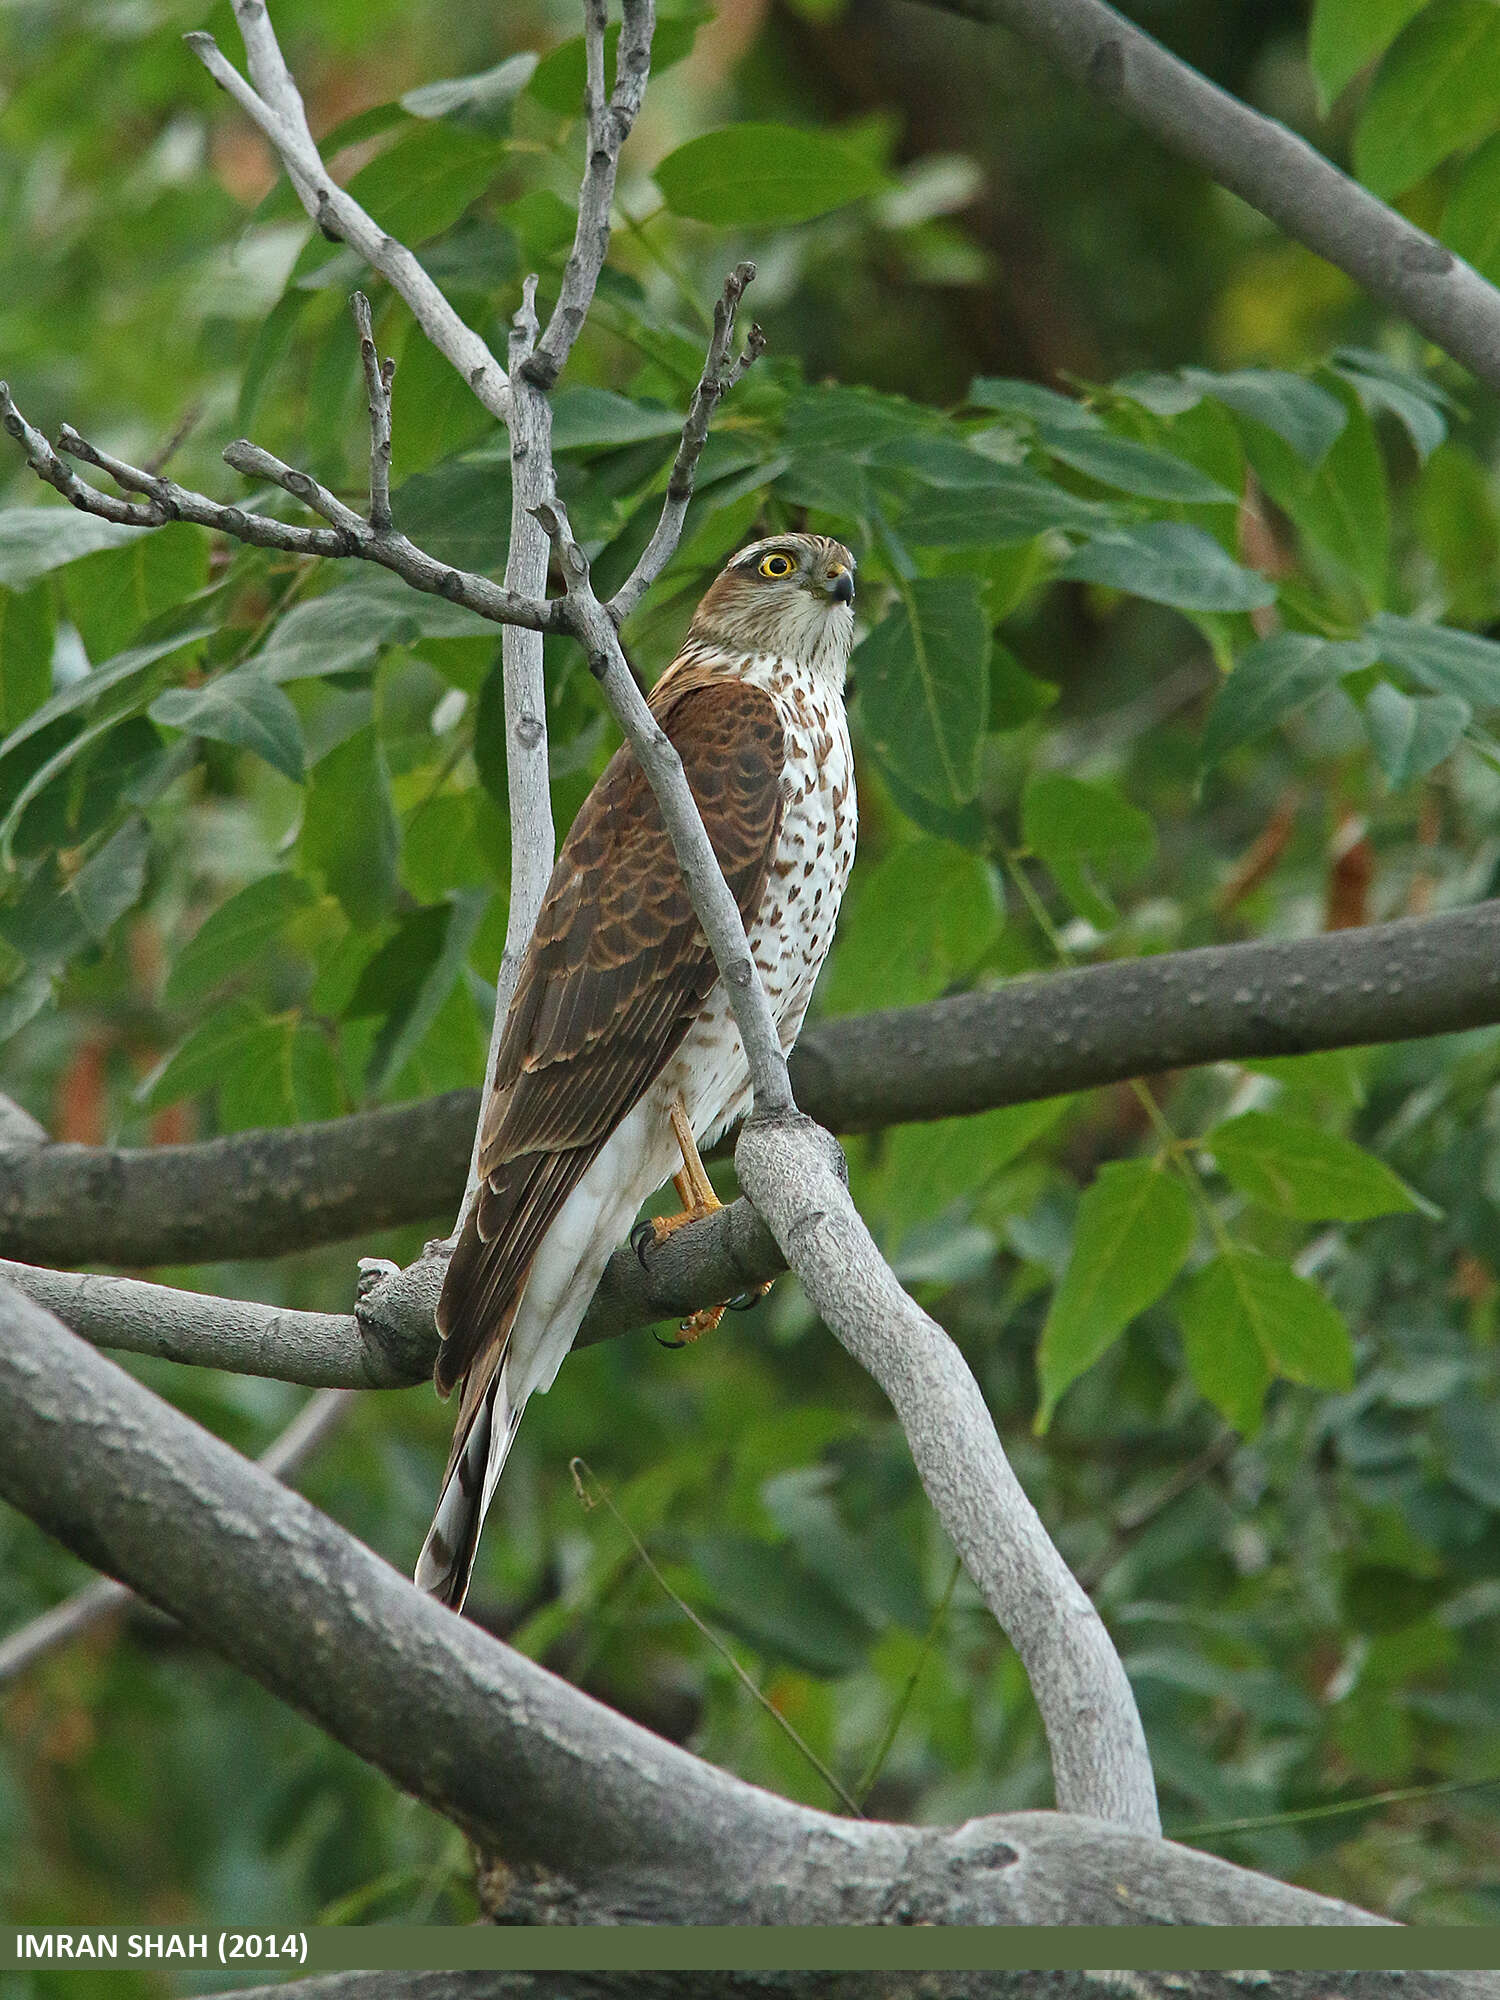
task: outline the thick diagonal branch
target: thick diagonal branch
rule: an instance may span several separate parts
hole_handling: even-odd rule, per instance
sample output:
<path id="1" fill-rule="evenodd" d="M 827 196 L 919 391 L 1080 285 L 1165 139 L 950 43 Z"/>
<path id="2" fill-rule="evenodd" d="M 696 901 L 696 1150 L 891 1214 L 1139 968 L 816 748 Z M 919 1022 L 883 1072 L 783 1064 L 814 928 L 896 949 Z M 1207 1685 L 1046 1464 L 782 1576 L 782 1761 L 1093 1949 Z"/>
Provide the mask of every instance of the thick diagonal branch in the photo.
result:
<path id="1" fill-rule="evenodd" d="M 1065 71 L 1277 224 L 1287 234 L 1343 270 L 1374 298 L 1396 310 L 1490 387 L 1500 390 L 1500 293 L 1454 253 L 1350 178 L 1284 125 L 1261 115 L 1200 74 L 1102 0 L 921 0 L 921 4 L 990 25 L 1004 25 L 1051 56 Z"/>
<path id="2" fill-rule="evenodd" d="M 1130 1685 L 1097 1612 L 1062 1560 L 1009 1464 L 978 1385 L 953 1340 L 901 1288 L 848 1197 L 843 1158 L 835 1142 L 805 1117 L 756 1115 L 746 1124 L 735 1151 L 742 1185 L 824 1320 L 886 1393 L 904 1430 L 927 1495 L 973 1580 L 1020 1656 L 1047 1731 L 1058 1806 L 1150 1833 L 1159 1827 L 1150 1759 Z"/>
<path id="3" fill-rule="evenodd" d="M 111 1577 L 100 1577 L 0 1641 L 0 1687 L 29 1670 L 36 1662 L 94 1629 L 128 1606 L 136 1595 L 128 1584 Z M 256 1461 L 270 1477 L 284 1481 L 323 1443 L 340 1422 L 352 1399 L 341 1390 L 324 1390 L 310 1398 Z"/>
<path id="4" fill-rule="evenodd" d="M 1014 1814 L 944 1830 L 844 1820 L 772 1797 L 630 1723 L 432 1602 L 318 1511 L 191 1423 L 9 1288 L 0 1287 L 0 1493 L 84 1559 L 120 1579 L 413 1795 L 463 1827 L 508 1864 L 512 1920 L 710 1923 L 1369 1923 L 1367 1914 L 1116 1826 L 1048 1814 Z"/>

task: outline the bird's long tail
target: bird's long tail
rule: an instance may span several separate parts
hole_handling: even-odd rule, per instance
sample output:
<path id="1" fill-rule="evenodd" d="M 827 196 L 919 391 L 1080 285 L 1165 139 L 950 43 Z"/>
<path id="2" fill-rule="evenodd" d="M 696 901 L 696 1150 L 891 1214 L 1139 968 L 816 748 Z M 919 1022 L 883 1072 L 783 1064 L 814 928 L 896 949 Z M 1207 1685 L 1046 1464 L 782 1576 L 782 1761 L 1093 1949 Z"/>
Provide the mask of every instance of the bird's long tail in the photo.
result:
<path id="1" fill-rule="evenodd" d="M 468 1590 L 482 1526 L 524 1411 L 527 1395 L 511 1400 L 508 1381 L 509 1369 L 502 1360 L 451 1463 L 434 1518 L 416 1566 L 415 1584 L 456 1611 L 461 1609 Z"/>

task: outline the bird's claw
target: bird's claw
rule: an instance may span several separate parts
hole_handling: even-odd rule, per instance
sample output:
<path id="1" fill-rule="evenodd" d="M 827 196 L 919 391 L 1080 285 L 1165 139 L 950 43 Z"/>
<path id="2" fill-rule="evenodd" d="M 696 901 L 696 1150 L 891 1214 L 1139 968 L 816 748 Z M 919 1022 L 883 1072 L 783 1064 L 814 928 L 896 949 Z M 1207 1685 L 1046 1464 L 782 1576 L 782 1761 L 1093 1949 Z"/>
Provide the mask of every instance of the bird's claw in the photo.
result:
<path id="1" fill-rule="evenodd" d="M 742 1312 L 753 1310 L 771 1291 L 775 1280 L 769 1280 L 733 1296 L 727 1303 L 727 1309 Z"/>
<path id="2" fill-rule="evenodd" d="M 648 1218 L 636 1223 L 630 1232 L 628 1241 L 643 1269 L 648 1269 L 646 1254 L 647 1248 L 655 1243 L 656 1237 L 652 1221 Z"/>

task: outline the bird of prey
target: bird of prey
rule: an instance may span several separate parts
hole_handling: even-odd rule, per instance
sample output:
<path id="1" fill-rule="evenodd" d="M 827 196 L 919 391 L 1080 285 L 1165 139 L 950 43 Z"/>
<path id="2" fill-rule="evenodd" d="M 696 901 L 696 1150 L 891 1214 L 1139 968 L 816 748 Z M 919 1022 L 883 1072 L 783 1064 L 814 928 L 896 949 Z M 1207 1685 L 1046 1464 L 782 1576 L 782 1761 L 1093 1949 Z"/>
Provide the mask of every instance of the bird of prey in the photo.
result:
<path id="1" fill-rule="evenodd" d="M 684 1212 L 652 1225 L 657 1238 L 718 1206 L 699 1155 L 750 1108 L 751 1088 L 740 1036 L 649 784 L 628 745 L 617 752 L 585 802 L 561 850 L 516 985 L 482 1113 L 479 1186 L 448 1268 L 437 1315 L 443 1339 L 434 1377 L 440 1394 L 462 1384 L 456 1431 L 441 1498 L 416 1570 L 417 1584 L 457 1610 L 464 1603 L 482 1522 L 529 1396 L 552 1384 L 610 1256 L 651 1194 L 673 1177 Z M 853 632 L 854 560 L 845 546 L 817 535 L 785 534 L 754 543 L 732 558 L 702 599 L 682 648 L 649 696 L 651 711 L 677 750 L 747 933 L 786 1050 L 793 1046 L 829 945 L 856 844 L 856 797 L 843 691 Z M 718 1306 L 684 1325 L 690 1339 L 718 1322 Z"/>

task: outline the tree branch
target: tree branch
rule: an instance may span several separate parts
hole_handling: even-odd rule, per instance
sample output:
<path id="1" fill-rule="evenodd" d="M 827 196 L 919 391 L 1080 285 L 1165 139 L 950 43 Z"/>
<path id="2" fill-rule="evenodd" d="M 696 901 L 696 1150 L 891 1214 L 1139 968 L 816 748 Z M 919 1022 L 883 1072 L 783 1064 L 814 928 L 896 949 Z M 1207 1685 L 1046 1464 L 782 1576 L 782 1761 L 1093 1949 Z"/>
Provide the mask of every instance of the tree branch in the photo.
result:
<path id="1" fill-rule="evenodd" d="M 347 243 L 392 285 L 436 349 L 456 368 L 485 408 L 501 422 L 509 421 L 510 387 L 506 372 L 481 338 L 466 326 L 409 249 L 387 234 L 326 172 L 309 127 L 301 95 L 282 56 L 264 0 L 234 0 L 234 10 L 243 40 L 252 81 L 248 84 L 205 31 L 183 37 L 216 82 L 234 97 L 277 152 L 308 215 L 326 236 Z"/>
<path id="2" fill-rule="evenodd" d="M 1452 251 L 1363 188 L 1285 126 L 1256 112 L 1215 85 L 1101 0 L 921 0 L 921 4 L 986 24 L 1006 26 L 1050 55 L 1065 71 L 1273 221 L 1286 233 L 1350 275 L 1368 294 L 1395 309 L 1490 387 L 1500 391 L 1500 293 Z"/>
<path id="3" fill-rule="evenodd" d="M 1278 1922 L 1371 1923 L 1369 1915 L 1172 1845 L 1087 1819 L 1020 1813 L 943 1830 L 843 1820 L 771 1797 L 624 1720 L 432 1602 L 305 1501 L 232 1452 L 8 1288 L 0 1288 L 0 1492 L 79 1555 L 122 1580 L 378 1769 L 505 1859 L 510 1895 L 503 1914 L 513 1921 L 900 1923 Z"/>
<path id="4" fill-rule="evenodd" d="M 581 184 L 574 241 L 564 271 L 559 296 L 546 330 L 523 365 L 526 379 L 544 393 L 556 382 L 588 314 L 610 242 L 610 213 L 620 153 L 638 114 L 648 82 L 655 22 L 654 0 L 622 0 L 622 25 L 617 47 L 615 88 L 606 103 L 604 85 L 607 0 L 584 0 L 586 63 L 586 169 Z"/>
<path id="5" fill-rule="evenodd" d="M 511 865 L 506 937 L 496 983 L 496 998 L 485 1068 L 485 1078 L 492 1076 L 521 965 L 538 917 L 554 862 L 555 834 L 551 801 L 543 647 L 540 638 L 508 626 L 501 641 Z M 524 282 L 522 304 L 513 321 L 509 349 L 513 383 L 510 436 L 511 519 L 506 578 L 510 587 L 540 596 L 546 594 L 550 543 L 535 514 L 552 481 L 551 410 L 546 396 L 522 372 L 540 334 L 535 304 L 537 281 L 533 275 Z M 478 1185 L 482 1129 L 477 1105 L 472 1120 L 469 1166 L 454 1228 L 456 1238 Z"/>
<path id="6" fill-rule="evenodd" d="M 133 1602 L 135 1594 L 128 1584 L 102 1575 L 0 1642 L 0 1688 L 21 1675 L 42 1658 L 90 1632 Z M 313 1395 L 256 1461 L 268 1476 L 283 1482 L 319 1447 L 341 1420 L 352 1398 L 336 1388 Z"/>
<path id="7" fill-rule="evenodd" d="M 744 351 L 734 360 L 735 319 L 743 294 L 756 275 L 756 265 L 745 260 L 731 273 L 715 307 L 713 333 L 703 372 L 694 393 L 669 478 L 658 525 L 627 580 L 610 599 L 607 608 L 616 626 L 621 626 L 660 575 L 677 547 L 694 488 L 697 466 L 706 443 L 713 414 L 720 400 L 765 350 L 765 337 L 758 323 L 752 323 Z"/>
<path id="8" fill-rule="evenodd" d="M 1029 978 L 920 1006 L 824 1021 L 804 1032 L 789 1061 L 797 1102 L 820 1123 L 843 1134 L 968 1113 L 1104 1085 L 1160 1070 L 1434 1036 L 1500 1023 L 1500 900 L 1466 909 L 1301 939 L 1210 947 Z M 458 1199 L 479 1101 L 472 1090 L 300 1127 L 246 1132 L 193 1144 L 142 1149 L 0 1142 L 0 1250 L 25 1262 L 150 1264 L 267 1255 L 429 1217 Z"/>
<path id="9" fill-rule="evenodd" d="M 1152 1834 L 1160 1829 L 1146 1740 L 1125 1672 L 1096 1611 L 1059 1554 L 1009 1465 L 977 1382 L 950 1336 L 903 1291 L 848 1197 L 846 1167 L 836 1143 L 805 1117 L 754 1115 L 744 1127 L 735 1152 L 740 1180 L 826 1324 L 887 1394 L 904 1431 L 929 1498 L 969 1573 L 1021 1658 L 1047 1731 L 1058 1806 Z"/>
<path id="10" fill-rule="evenodd" d="M 415 589 L 456 602 L 492 621 L 526 626 L 541 632 L 559 629 L 555 610 L 546 602 L 500 586 L 487 577 L 442 564 L 393 530 L 374 528 L 311 478 L 245 440 L 234 441 L 222 452 L 226 462 L 246 476 L 277 484 L 333 525 L 320 528 L 302 527 L 214 501 L 175 482 L 132 466 L 95 446 L 66 424 L 59 435 L 63 451 L 102 469 L 125 490 L 147 496 L 145 506 L 113 497 L 84 482 L 19 411 L 6 383 L 0 381 L 0 422 L 22 445 L 31 469 L 79 510 L 121 524 L 153 529 L 173 520 L 188 521 L 250 544 L 301 556 L 363 559 L 391 570 Z"/>

